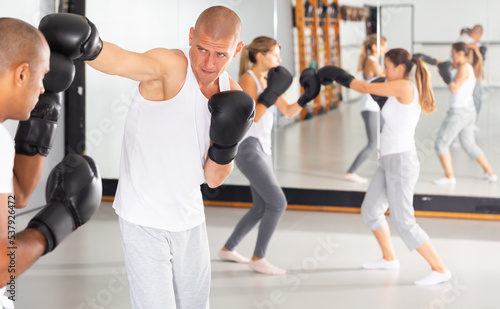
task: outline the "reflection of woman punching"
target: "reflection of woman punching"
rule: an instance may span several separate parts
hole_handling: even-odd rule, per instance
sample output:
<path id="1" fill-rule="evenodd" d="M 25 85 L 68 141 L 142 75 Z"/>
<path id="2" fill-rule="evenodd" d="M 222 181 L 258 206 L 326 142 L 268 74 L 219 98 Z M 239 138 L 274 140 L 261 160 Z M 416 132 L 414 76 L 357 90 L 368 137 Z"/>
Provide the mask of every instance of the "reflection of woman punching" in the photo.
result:
<path id="1" fill-rule="evenodd" d="M 453 64 L 442 63 L 438 65 L 440 73 L 447 84 L 451 92 L 450 101 L 450 107 L 440 129 L 436 143 L 436 149 L 445 172 L 445 177 L 434 181 L 435 184 L 442 185 L 456 184 L 456 179 L 453 170 L 450 150 L 450 146 L 454 139 L 458 137 L 463 148 L 471 158 L 480 164 L 484 171 L 482 179 L 492 182 L 497 181 L 497 177 L 493 172 L 483 152 L 476 143 L 474 133 L 474 126 L 476 121 L 477 113 L 473 98 L 473 94 L 476 84 L 476 77 L 481 80 L 483 73 L 482 57 L 476 48 L 470 48 L 466 43 L 458 42 L 452 45 L 452 56 Z M 450 71 L 453 67 L 457 69 L 456 77 L 453 79 Z M 469 63 L 469 56 L 471 53 L 473 57 L 472 66 Z"/>
<path id="2" fill-rule="evenodd" d="M 364 121 L 368 139 L 368 143 L 360 152 L 344 176 L 345 179 L 355 182 L 362 183 L 368 182 L 366 178 L 361 177 L 355 173 L 361 164 L 364 163 L 377 148 L 378 123 L 380 118 L 380 109 L 378 105 L 369 94 L 365 94 L 362 98 L 361 109 L 361 113 Z M 383 76 L 383 70 L 378 61 L 379 58 L 385 54 L 387 47 L 386 39 L 384 37 L 380 37 L 380 55 L 377 51 L 377 35 L 372 33 L 363 43 L 360 55 L 358 69 L 363 72 L 363 79 L 368 82 L 372 81 L 378 77 Z"/>
<path id="3" fill-rule="evenodd" d="M 384 60 L 387 83 L 368 83 L 357 80 L 340 68 L 331 66 L 320 69 L 318 75 L 323 84 L 327 84 L 333 81 L 357 91 L 387 98 L 378 98 L 377 102 L 384 103 L 381 113 L 384 120 L 384 126 L 381 134 L 380 157 L 379 165 L 366 193 L 362 206 L 362 218 L 373 232 L 381 248 L 383 256 L 382 260 L 362 265 L 366 269 L 399 269 L 399 263 L 396 258 L 390 236 L 390 231 L 384 214 L 389 207 L 392 221 L 396 229 L 407 246 L 411 250 L 415 249 L 425 258 L 432 268 L 432 273 L 414 283 L 418 285 L 433 285 L 449 280 L 451 276 L 432 246 L 428 236 L 417 224 L 414 216 L 413 201 L 413 191 L 419 175 L 419 165 L 414 138 L 415 129 L 419 120 L 421 111 L 428 113 L 435 110 L 434 98 L 430 82 L 430 76 L 423 62 L 414 58 L 404 49 L 393 49 L 386 52 Z M 415 83 L 409 81 L 409 73 L 416 63 Z"/>
<path id="4" fill-rule="evenodd" d="M 252 207 L 241 219 L 219 254 L 220 259 L 241 263 L 249 263 L 250 268 L 263 274 L 274 275 L 284 274 L 285 270 L 272 265 L 264 258 L 268 244 L 287 205 L 287 200 L 273 172 L 271 156 L 271 134 L 276 108 L 286 116 L 291 117 L 299 112 L 304 106 L 318 95 L 321 86 L 314 69 L 305 69 L 299 80 L 305 91 L 296 103 L 289 105 L 283 94 L 292 82 L 292 77 L 288 71 L 279 65 L 281 61 L 280 54 L 281 48 L 277 41 L 271 38 L 262 36 L 254 39 L 251 44 L 245 47 L 240 60 L 240 86 L 255 99 L 256 103 L 254 123 L 244 139 L 240 144 L 235 161 L 242 173 L 249 179 L 253 203 Z M 250 260 L 239 255 L 234 249 L 246 235 L 260 221 L 257 241 L 253 256 Z"/>

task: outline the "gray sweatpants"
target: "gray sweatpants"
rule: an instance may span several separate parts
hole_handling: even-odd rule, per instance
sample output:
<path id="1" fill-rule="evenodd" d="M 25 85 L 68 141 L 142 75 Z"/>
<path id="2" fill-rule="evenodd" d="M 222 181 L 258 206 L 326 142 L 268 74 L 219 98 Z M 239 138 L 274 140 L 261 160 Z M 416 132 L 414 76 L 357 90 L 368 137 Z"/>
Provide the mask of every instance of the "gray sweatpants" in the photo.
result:
<path id="1" fill-rule="evenodd" d="M 363 201 L 361 209 L 362 218 L 372 231 L 376 231 L 381 229 L 387 225 L 385 213 L 390 208 L 390 215 L 394 226 L 409 249 L 413 250 L 419 247 L 429 239 L 428 235 L 424 232 L 416 222 L 414 214 L 413 201 L 413 192 L 419 175 L 420 167 L 416 151 L 392 154 L 381 156 L 378 167 L 372 179 Z"/>
<path id="2" fill-rule="evenodd" d="M 474 133 L 474 126 L 477 114 L 476 111 L 475 106 L 472 105 L 468 107 L 456 108 L 450 108 L 448 111 L 439 131 L 435 146 L 437 152 L 439 156 L 450 153 L 450 145 L 457 136 L 460 140 L 462 148 L 464 149 L 471 159 L 475 160 L 484 153 L 483 152 L 476 143 Z"/>
<path id="3" fill-rule="evenodd" d="M 178 232 L 171 232 L 164 230 L 140 226 L 126 221 L 120 218 L 121 237 L 130 289 L 132 309 L 192 309 L 209 308 L 210 272 L 210 256 L 205 223 L 189 230 Z"/>
<path id="4" fill-rule="evenodd" d="M 383 119 L 380 115 L 380 112 L 368 111 L 363 111 L 361 112 L 364 122 L 367 135 L 368 141 L 367 145 L 362 149 L 351 166 L 348 170 L 349 173 L 354 173 L 360 166 L 363 163 L 377 150 L 377 137 L 378 133 L 377 129 L 379 120 L 380 122 L 380 130 L 383 125 Z"/>
<path id="5" fill-rule="evenodd" d="M 273 172 L 272 161 L 271 157 L 264 152 L 258 139 L 251 137 L 247 137 L 239 146 L 237 155 L 235 161 L 239 169 L 249 179 L 253 204 L 250 210 L 240 219 L 233 232 L 225 244 L 225 248 L 231 251 L 235 248 L 253 227 L 260 221 L 256 246 L 254 252 L 255 257 L 264 258 L 267 247 L 274 232 L 287 205 L 287 200 Z"/>

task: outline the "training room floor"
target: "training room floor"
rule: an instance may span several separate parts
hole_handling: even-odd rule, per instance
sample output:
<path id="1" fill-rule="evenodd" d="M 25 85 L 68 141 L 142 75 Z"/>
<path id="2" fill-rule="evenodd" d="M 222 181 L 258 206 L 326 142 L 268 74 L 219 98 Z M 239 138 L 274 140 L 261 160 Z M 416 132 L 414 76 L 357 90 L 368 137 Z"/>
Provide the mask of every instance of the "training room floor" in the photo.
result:
<path id="1" fill-rule="evenodd" d="M 323 308 L 402 309 L 469 308 L 496 309 L 500 304 L 500 252 L 499 221 L 485 221 L 431 218 L 417 218 L 417 221 L 430 236 L 435 247 L 454 276 L 448 283 L 430 287 L 415 287 L 412 282 L 424 276 L 431 270 L 417 252 L 409 252 L 397 234 L 393 233 L 394 244 L 402 268 L 398 271 L 369 271 L 360 269 L 361 264 L 379 259 L 380 254 L 376 241 L 363 223 L 359 214 L 301 211 L 286 211 L 270 244 L 267 255 L 268 260 L 288 270 L 285 276 L 266 276 L 253 272 L 245 265 L 222 262 L 217 257 L 217 253 L 246 209 L 206 206 L 207 224 L 212 261 L 211 308 L 222 309 Z M 54 251 L 43 257 L 16 281 L 16 308 L 82 309 L 87 308 L 125 309 L 130 307 L 128 287 L 119 235 L 118 219 L 109 202 L 103 202 L 99 211 L 91 221 L 71 235 Z M 255 228 L 236 249 L 243 255 L 250 256 L 256 239 Z M 17 230 L 23 229 L 35 211 L 17 217 Z"/>

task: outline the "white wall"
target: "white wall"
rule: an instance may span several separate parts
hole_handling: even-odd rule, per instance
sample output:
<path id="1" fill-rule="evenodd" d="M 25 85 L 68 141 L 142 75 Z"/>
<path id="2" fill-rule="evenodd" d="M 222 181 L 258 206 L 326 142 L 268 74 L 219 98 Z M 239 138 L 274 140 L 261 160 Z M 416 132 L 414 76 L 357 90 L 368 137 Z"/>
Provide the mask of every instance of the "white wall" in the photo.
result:
<path id="1" fill-rule="evenodd" d="M 86 0 L 86 15 L 96 26 L 102 39 L 113 43 L 125 49 L 137 52 L 144 52 L 155 47 L 178 48 L 179 11 L 178 0 Z M 134 81 L 116 76 L 106 75 L 86 65 L 86 153 L 94 159 L 99 167 L 102 178 L 117 178 L 125 118 L 133 95 L 137 87 L 138 83 Z"/>
<path id="2" fill-rule="evenodd" d="M 20 19 L 38 28 L 41 17 L 54 12 L 54 1 L 44 0 L 24 0 L 22 1 L 0 1 L 0 11 L 2 17 L 11 17 Z M 47 178 L 50 172 L 55 165 L 60 162 L 64 155 L 64 107 L 59 119 L 55 142 L 51 151 L 45 162 L 44 171 L 39 185 L 31 197 L 27 207 L 21 210 L 17 210 L 18 214 L 25 212 L 46 204 L 45 197 L 45 186 Z M 7 120 L 3 124 L 14 138 L 17 127 L 19 121 Z"/>

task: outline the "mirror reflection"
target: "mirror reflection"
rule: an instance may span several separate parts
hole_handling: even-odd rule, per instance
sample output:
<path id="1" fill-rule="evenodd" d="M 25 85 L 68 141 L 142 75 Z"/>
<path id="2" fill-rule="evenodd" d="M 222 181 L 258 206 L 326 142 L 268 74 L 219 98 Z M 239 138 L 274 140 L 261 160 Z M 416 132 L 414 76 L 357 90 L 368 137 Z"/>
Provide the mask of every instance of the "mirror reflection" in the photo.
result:
<path id="1" fill-rule="evenodd" d="M 500 147 L 495 140 L 499 129 L 494 124 L 498 122 L 499 106 L 495 102 L 499 95 L 500 75 L 498 60 L 494 55 L 499 53 L 500 24 L 491 14 L 500 8 L 500 4 L 490 0 L 475 1 L 473 11 L 469 5 L 457 5 L 455 1 L 424 2 L 412 0 L 398 1 L 360 1 L 356 0 L 336 1 L 328 0 L 316 1 L 278 1 L 259 1 L 260 9 L 246 1 L 221 1 L 240 14 L 244 27 L 243 40 L 247 44 L 260 35 L 275 38 L 281 46 L 281 65 L 291 72 L 295 80 L 285 94 L 288 102 L 296 102 L 301 94 L 299 75 L 307 67 L 319 68 L 332 63 L 340 66 L 358 79 L 368 78 L 376 75 L 373 68 L 377 62 L 383 70 L 382 55 L 386 49 L 402 47 L 413 53 L 420 53 L 444 62 L 452 59 L 452 43 L 459 41 L 462 29 L 472 28 L 479 23 L 484 30 L 478 41 L 487 48 L 484 64 L 483 99 L 474 126 L 474 138 L 494 171 L 500 169 Z M 281 187 L 365 192 L 377 166 L 378 152 L 373 150 L 374 138 L 378 144 L 378 129 L 367 129 L 367 123 L 373 127 L 373 120 L 366 103 L 366 97 L 350 89 L 333 85 L 323 88 L 313 105 L 291 118 L 277 113 L 272 136 L 272 155 L 274 170 Z M 456 141 L 449 146 L 456 183 L 452 186 L 435 185 L 433 181 L 444 177 L 444 171 L 435 146 L 441 126 L 450 107 L 450 90 L 441 77 L 436 66 L 427 63 L 438 111 L 428 115 L 422 114 L 415 134 L 416 145 L 421 167 L 421 173 L 414 193 L 500 197 L 497 183 L 479 179 L 485 172 Z M 118 179 L 118 160 L 123 132 L 123 123 L 134 87 L 129 81 L 121 81 L 103 76 L 89 69 L 87 73 L 87 152 L 101 162 L 103 178 Z M 104 36 L 132 50 L 141 51 L 154 46 L 174 47 L 187 44 L 187 33 L 193 21 L 187 17 L 191 11 L 200 11 L 212 3 L 170 0 L 161 5 L 166 9 L 175 8 L 183 18 L 163 19 L 145 11 L 136 18 L 144 17 L 139 27 L 158 29 L 159 36 L 141 36 L 137 25 L 120 22 L 124 26 L 117 28 L 109 16 L 100 16 L 98 7 L 105 5 L 121 10 L 130 10 L 133 5 L 117 5 L 112 1 L 105 4 L 95 1 L 87 1 L 87 15 L 98 22 Z M 229 185 L 249 185 L 247 178 L 236 167 L 225 183 Z M 239 57 L 232 61 L 228 71 L 234 79 L 238 80 Z M 371 41 L 368 49 L 363 47 L 370 34 L 381 34 L 377 39 L 376 52 Z M 371 68 L 358 70 L 363 49 L 366 54 Z M 305 26 L 300 32 L 297 21 L 297 2 L 302 11 Z M 345 180 L 348 171 L 360 177 L 353 180 L 368 179 L 366 183 Z M 124 33 L 133 33 L 134 41 L 128 39 Z M 459 11 L 450 12 L 447 8 L 452 5 Z M 120 12 L 115 16 L 127 16 L 127 12 Z M 456 21 L 441 23 L 443 19 Z M 256 22 L 255 15 L 263 17 Z M 98 102 L 113 102 L 105 105 Z"/>
<path id="2" fill-rule="evenodd" d="M 405 1 L 396 5 L 389 1 L 381 1 L 380 12 L 380 38 L 375 50 L 371 43 L 366 58 L 382 62 L 378 56 L 386 49 L 402 47 L 413 53 L 426 55 L 440 62 L 452 61 L 452 44 L 459 41 L 474 42 L 478 48 L 486 49 L 483 67 L 485 79 L 478 83 L 482 92 L 482 104 L 478 102 L 476 89 L 474 107 L 477 112 L 472 127 L 472 138 L 479 148 L 472 152 L 466 138 L 462 140 L 458 131 L 449 146 L 449 154 L 455 183 L 439 183 L 445 176 L 441 146 L 436 145 L 444 122 L 449 121 L 450 101 L 454 95 L 439 73 L 437 64 L 425 63 L 431 74 L 431 81 L 438 111 L 428 115 L 422 114 L 414 136 L 421 167 L 420 174 L 415 193 L 422 194 L 499 197 L 500 191 L 493 175 L 500 165 L 500 147 L 494 138 L 499 132 L 493 124 L 498 122 L 499 108 L 494 102 L 499 95 L 499 75 L 493 55 L 499 51 L 498 41 L 500 36 L 497 23 L 490 14 L 492 8 L 500 5 L 491 1 L 483 0 L 478 2 L 471 11 L 469 6 L 458 7 L 466 18 L 458 19 L 451 16 L 459 16 L 445 9 L 452 1 L 433 3 L 414 1 Z M 365 150 L 373 145 L 373 130 L 367 130 L 366 101 L 364 96 L 343 87 L 342 92 L 343 99 L 336 109 L 325 109 L 325 113 L 318 113 L 306 120 L 301 120 L 274 128 L 277 132 L 275 142 L 275 167 L 278 179 L 283 187 L 351 191 L 366 191 L 368 185 L 363 179 L 370 180 L 377 166 L 377 152 L 373 151 L 365 160 L 357 158 L 366 154 Z M 359 79 L 370 77 L 370 70 L 358 70 L 359 59 L 364 49 L 364 43 L 377 28 L 372 26 L 376 21 L 376 4 L 357 1 L 341 1 L 340 5 L 340 63 L 335 63 Z M 247 184 L 246 180 L 236 169 L 228 180 L 229 184 Z M 295 44 L 295 74 L 299 73 L 298 59 L 299 47 Z M 480 37 L 470 31 L 478 24 L 484 29 Z M 357 175 L 351 181 L 344 179 L 349 170 Z M 304 3 L 305 12 L 309 12 L 314 5 Z M 296 99 L 297 94 L 290 90 L 286 94 Z M 438 21 L 445 19 L 457 22 L 443 24 Z M 308 66 L 314 65 L 314 59 L 310 59 Z M 294 27 L 295 38 L 298 30 Z"/>

